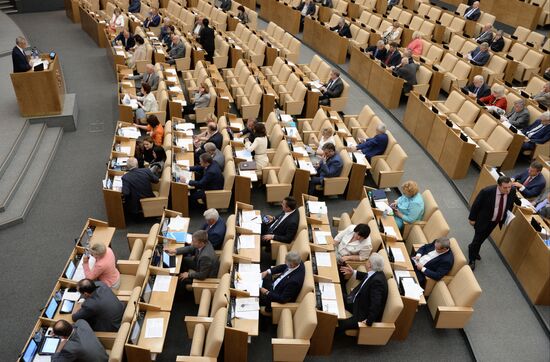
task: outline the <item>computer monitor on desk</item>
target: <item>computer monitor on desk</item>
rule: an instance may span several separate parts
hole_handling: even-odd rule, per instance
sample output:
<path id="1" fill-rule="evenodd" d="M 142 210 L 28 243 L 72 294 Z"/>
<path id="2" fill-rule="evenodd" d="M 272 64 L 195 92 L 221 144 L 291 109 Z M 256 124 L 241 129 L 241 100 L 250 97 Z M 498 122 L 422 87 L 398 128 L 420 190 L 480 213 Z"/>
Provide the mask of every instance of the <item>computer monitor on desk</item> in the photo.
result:
<path id="1" fill-rule="evenodd" d="M 33 339 L 31 339 L 28 344 L 27 347 L 22 354 L 20 360 L 22 362 L 32 362 L 36 355 L 38 350 L 38 346 L 37 342 Z"/>

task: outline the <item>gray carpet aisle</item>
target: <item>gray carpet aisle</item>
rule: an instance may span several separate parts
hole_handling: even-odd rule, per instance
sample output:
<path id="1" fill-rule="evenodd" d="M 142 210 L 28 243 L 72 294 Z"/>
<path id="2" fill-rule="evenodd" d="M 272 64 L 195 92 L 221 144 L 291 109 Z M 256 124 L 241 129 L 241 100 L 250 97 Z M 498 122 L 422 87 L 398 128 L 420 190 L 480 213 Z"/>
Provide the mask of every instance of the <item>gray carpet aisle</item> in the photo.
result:
<path id="1" fill-rule="evenodd" d="M 28 36 L 32 44 L 44 50 L 54 49 L 59 53 L 69 92 L 77 93 L 80 110 L 79 128 L 77 132 L 65 134 L 51 169 L 25 223 L 0 232 L 0 236 L 6 245 L 0 259 L 4 270 L 5 284 L 0 295 L 0 316 L 10 328 L 10 333 L 3 333 L 0 344 L 0 355 L 11 361 L 17 356 L 52 288 L 71 249 L 72 239 L 79 233 L 86 217 L 105 218 L 100 184 L 113 134 L 113 122 L 116 116 L 115 92 L 116 86 L 103 49 L 99 49 L 78 25 L 71 24 L 63 12 L 17 15 L 13 18 Z M 486 244 L 483 251 L 484 259 L 475 274 L 485 292 L 476 307 L 474 319 L 466 330 L 477 358 L 486 361 L 504 358 L 508 360 L 548 360 L 548 341 L 507 271 L 493 249 Z M 456 191 L 424 153 L 388 114 L 353 83 L 347 112 L 358 112 L 365 103 L 369 104 L 387 124 L 409 156 L 404 179 L 414 179 L 423 187 L 431 189 L 452 229 L 452 235 L 458 239 L 464 250 L 473 233 L 466 223 L 467 211 Z M 431 318 L 423 308 L 419 312 L 408 340 L 402 343 L 393 342 L 387 347 L 356 347 L 347 339 L 336 339 L 333 356 L 325 358 L 308 358 L 308 360 L 334 360 L 335 356 L 344 361 L 358 359 L 366 354 L 377 360 L 388 360 L 406 356 L 410 360 L 432 359 L 471 360 L 466 344 L 459 331 L 434 330 L 431 326 Z M 265 338 L 251 347 L 251 360 L 270 360 L 269 339 Z M 168 340 L 167 354 L 160 359 L 170 361 L 178 353 L 183 353 L 181 345 L 189 343 L 179 337 Z M 123 237 L 126 231 L 118 231 L 113 246 L 119 258 L 125 258 L 128 252 Z M 336 215 L 351 208 L 354 203 L 339 201 L 330 203 L 331 214 Z M 308 62 L 313 54 L 307 47 L 302 46 L 301 62 Z M 147 230 L 148 225 L 130 226 L 132 232 Z M 179 317 L 173 327 L 182 329 Z M 193 219 L 192 230 L 200 221 Z M 261 208 L 260 201 L 253 203 Z"/>

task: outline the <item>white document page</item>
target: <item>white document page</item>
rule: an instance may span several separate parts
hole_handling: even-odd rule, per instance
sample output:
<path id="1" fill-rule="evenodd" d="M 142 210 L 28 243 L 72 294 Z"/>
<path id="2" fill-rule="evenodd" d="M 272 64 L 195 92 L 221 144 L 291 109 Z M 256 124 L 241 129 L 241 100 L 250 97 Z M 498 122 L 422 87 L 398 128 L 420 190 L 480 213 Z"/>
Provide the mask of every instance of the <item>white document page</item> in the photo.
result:
<path id="1" fill-rule="evenodd" d="M 326 252 L 315 252 L 315 255 L 318 267 L 329 267 L 332 265 L 331 262 L 330 253 Z"/>
<path id="2" fill-rule="evenodd" d="M 331 283 L 320 282 L 319 284 L 319 288 L 321 292 L 322 298 L 324 300 L 336 300 L 336 293 L 335 284 Z"/>
<path id="3" fill-rule="evenodd" d="M 163 318 L 151 318 L 146 320 L 145 337 L 146 338 L 158 338 L 162 337 L 163 331 L 163 324 L 164 322 Z"/>
<path id="4" fill-rule="evenodd" d="M 392 254 L 393 252 L 395 262 L 404 262 L 405 260 L 405 258 L 400 248 L 391 248 Z"/>
<path id="5" fill-rule="evenodd" d="M 238 241 L 239 239 L 239 248 L 242 249 L 254 249 L 256 244 L 255 241 L 255 236 L 253 235 L 240 235 Z"/>
<path id="6" fill-rule="evenodd" d="M 152 290 L 156 292 L 168 292 L 169 290 L 171 280 L 171 276 L 165 275 L 157 275 L 155 279 L 155 281 Z"/>

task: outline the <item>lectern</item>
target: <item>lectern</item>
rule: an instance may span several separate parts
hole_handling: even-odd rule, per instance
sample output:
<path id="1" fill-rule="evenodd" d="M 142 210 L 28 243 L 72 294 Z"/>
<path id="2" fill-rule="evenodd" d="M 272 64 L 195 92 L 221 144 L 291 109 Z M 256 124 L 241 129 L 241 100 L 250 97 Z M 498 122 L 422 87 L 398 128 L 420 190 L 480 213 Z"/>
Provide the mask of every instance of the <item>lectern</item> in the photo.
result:
<path id="1" fill-rule="evenodd" d="M 40 59 L 49 61 L 48 68 L 40 71 L 31 70 L 27 72 L 17 73 L 13 73 L 10 75 L 18 103 L 21 115 L 25 117 L 29 117 L 55 115 L 61 114 L 63 110 L 65 91 L 63 75 L 59 63 L 58 55 L 55 55 L 53 61 L 48 54 L 42 54 Z"/>

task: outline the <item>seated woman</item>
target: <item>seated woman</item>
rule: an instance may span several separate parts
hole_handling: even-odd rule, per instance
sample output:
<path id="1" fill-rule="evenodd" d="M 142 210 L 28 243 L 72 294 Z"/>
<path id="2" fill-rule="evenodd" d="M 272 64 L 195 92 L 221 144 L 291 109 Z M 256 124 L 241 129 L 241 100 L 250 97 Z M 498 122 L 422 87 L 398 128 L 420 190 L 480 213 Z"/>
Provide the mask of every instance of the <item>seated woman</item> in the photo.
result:
<path id="1" fill-rule="evenodd" d="M 153 149 L 153 160 L 150 162 L 149 167 L 154 174 L 158 177 L 160 178 L 167 158 L 166 152 L 162 146 L 154 146 Z"/>
<path id="2" fill-rule="evenodd" d="M 413 181 L 406 181 L 401 188 L 403 194 L 395 201 L 390 205 L 394 212 L 394 216 L 396 223 L 400 230 L 403 230 L 404 222 L 413 223 L 422 219 L 424 212 L 424 200 L 419 192 L 417 183 Z"/>
<path id="3" fill-rule="evenodd" d="M 418 32 L 420 31 L 415 31 L 412 36 L 412 41 L 407 45 L 407 49 L 411 49 L 410 50 L 413 56 L 418 56 L 422 55 L 423 49 L 422 33 Z"/>
<path id="4" fill-rule="evenodd" d="M 130 95 L 131 98 L 138 100 L 138 107 L 135 112 L 136 120 L 141 124 L 146 124 L 146 112 L 158 112 L 158 104 L 154 94 L 151 91 L 151 86 L 147 83 L 142 83 L 141 88 L 141 92 L 143 96 Z"/>
<path id="5" fill-rule="evenodd" d="M 117 32 L 117 28 L 119 29 L 125 26 L 125 19 L 121 12 L 120 8 L 115 8 L 111 20 L 110 20 L 108 29 L 111 34 L 115 34 Z"/>
<path id="6" fill-rule="evenodd" d="M 83 257 L 83 266 L 85 277 L 92 280 L 98 280 L 113 288 L 118 289 L 120 285 L 120 274 L 116 266 L 116 258 L 111 248 L 107 247 L 102 243 L 94 243 L 89 250 L 91 256 L 95 257 L 95 262 L 92 268 L 89 265 L 89 256 L 85 255 Z"/>
<path id="7" fill-rule="evenodd" d="M 242 24 L 246 24 L 249 22 L 249 18 L 247 13 L 246 12 L 244 6 L 240 5 L 239 5 L 237 9 L 238 11 L 237 17 Z"/>
<path id="8" fill-rule="evenodd" d="M 200 86 L 199 89 L 195 92 L 193 100 L 189 104 L 185 106 L 183 110 L 184 114 L 192 114 L 196 113 L 196 108 L 205 108 L 209 106 L 210 100 L 209 88 L 207 84 L 203 82 Z M 191 94 L 190 97 L 191 99 Z"/>
<path id="9" fill-rule="evenodd" d="M 254 158 L 255 163 L 256 161 L 256 172 L 260 178 L 261 177 L 263 168 L 269 165 L 269 160 L 267 154 L 268 143 L 265 126 L 263 123 L 256 123 L 254 127 L 254 133 L 255 137 L 253 143 L 246 140 L 245 147 L 248 151 L 253 152 Z"/>
<path id="10" fill-rule="evenodd" d="M 156 115 L 149 115 L 146 121 L 148 125 L 142 125 L 135 123 L 133 124 L 138 128 L 147 131 L 147 135 L 151 136 L 155 144 L 155 145 L 162 146 L 164 137 L 164 128 L 160 123 Z"/>
<path id="11" fill-rule="evenodd" d="M 335 144 L 334 133 L 334 129 L 330 127 L 326 127 L 321 130 L 321 136 L 319 140 L 315 138 L 312 139 L 313 143 L 317 146 L 316 154 L 321 157 L 324 153 L 322 149 L 322 148 L 325 144 L 330 143 Z"/>
<path id="12" fill-rule="evenodd" d="M 399 42 L 400 37 L 402 32 L 402 29 L 400 24 L 398 21 L 394 21 L 392 25 L 387 28 L 382 34 L 382 40 L 387 44 L 394 42 Z"/>
<path id="13" fill-rule="evenodd" d="M 146 162 L 148 164 L 152 162 L 154 158 L 153 153 L 153 147 L 155 146 L 153 138 L 148 135 L 139 140 L 139 138 L 136 143 L 136 159 L 138 160 L 138 164 L 140 168 L 144 167 Z"/>
<path id="14" fill-rule="evenodd" d="M 336 259 L 339 264 L 344 264 L 348 261 L 362 261 L 367 260 L 372 250 L 371 240 L 369 236 L 371 231 L 369 226 L 366 224 L 361 224 L 355 225 L 351 224 L 345 229 L 339 232 L 334 238 L 334 245 L 336 248 Z"/>
<path id="15" fill-rule="evenodd" d="M 139 35 L 135 35 L 134 37 L 136 44 L 134 48 L 133 53 L 129 56 L 127 60 L 127 64 L 129 68 L 135 68 L 136 64 L 137 61 L 141 61 L 146 60 L 147 56 L 147 50 L 144 39 Z"/>
<path id="16" fill-rule="evenodd" d="M 480 98 L 479 101 L 485 105 L 489 111 L 495 112 L 499 114 L 505 114 L 507 107 L 507 100 L 505 96 L 505 89 L 502 85 L 497 85 L 492 88 L 490 95 L 485 97 Z"/>

